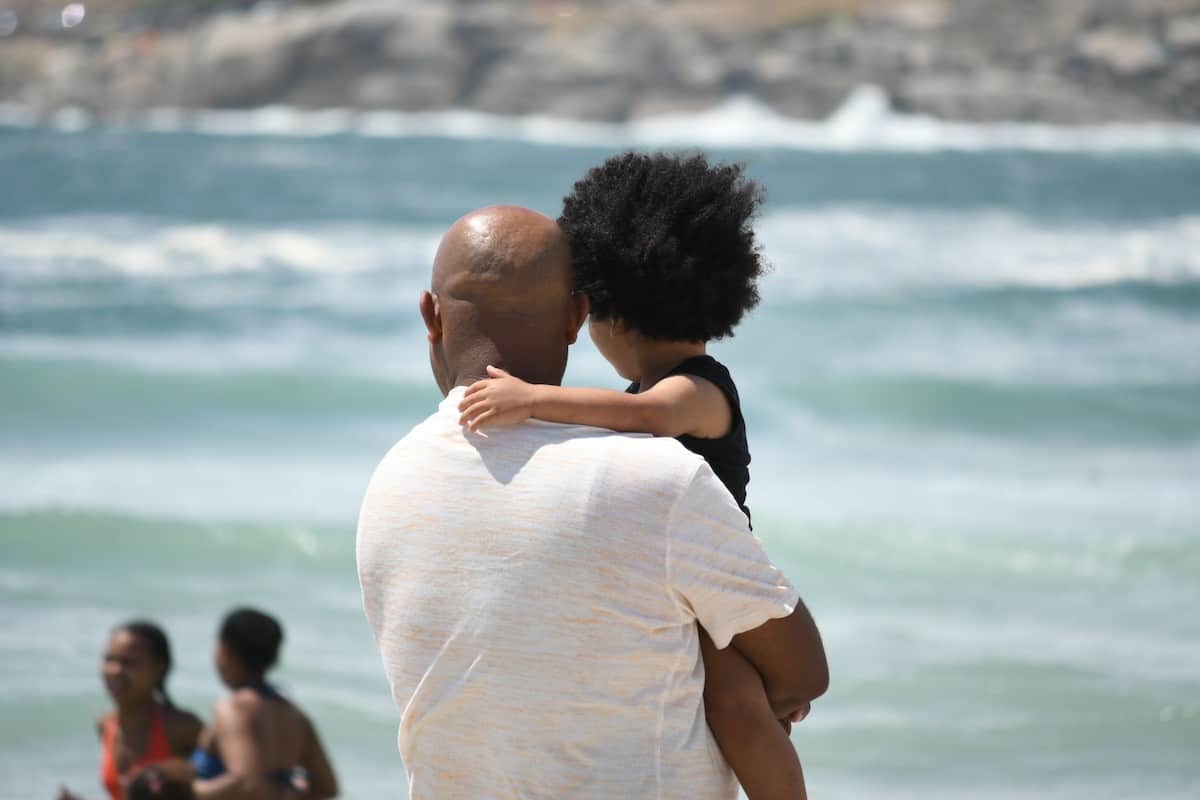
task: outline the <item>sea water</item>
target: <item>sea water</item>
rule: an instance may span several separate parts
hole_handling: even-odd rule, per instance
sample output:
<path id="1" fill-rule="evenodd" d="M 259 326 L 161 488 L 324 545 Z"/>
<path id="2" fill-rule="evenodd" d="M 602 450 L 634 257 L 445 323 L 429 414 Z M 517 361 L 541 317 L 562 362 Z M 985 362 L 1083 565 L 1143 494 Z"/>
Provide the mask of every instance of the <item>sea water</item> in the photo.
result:
<path id="1" fill-rule="evenodd" d="M 395 745 L 397 717 L 360 605 L 352 551 L 358 499 L 378 458 L 438 402 L 416 306 L 440 232 L 461 213 L 488 203 L 522 203 L 554 215 L 574 179 L 621 147 L 707 145 L 718 158 L 742 160 L 769 195 L 757 229 L 772 271 L 762 285 L 763 302 L 731 338 L 712 347 L 741 385 L 754 457 L 750 495 L 758 534 L 810 604 L 827 642 L 833 686 L 793 734 L 815 798 L 1195 798 L 1200 792 L 1200 130 L 1188 128 L 1055 129 L 1032 126 L 971 127 L 869 114 L 869 95 L 824 124 L 787 123 L 742 105 L 695 120 L 608 127 L 471 115 L 185 114 L 164 111 L 126 128 L 95 128 L 70 115 L 38 128 L 6 111 L 0 150 L 0 798 L 50 797 L 60 783 L 97 797 L 95 718 L 108 707 L 97 673 L 107 630 L 127 617 L 150 616 L 168 627 L 178 661 L 170 685 L 177 702 L 206 716 L 221 690 L 210 663 L 215 626 L 225 609 L 248 602 L 279 614 L 288 632 L 278 681 L 315 719 L 350 798 L 404 797 L 405 778 Z M 572 351 L 568 383 L 620 388 L 623 384 L 585 340 Z"/>

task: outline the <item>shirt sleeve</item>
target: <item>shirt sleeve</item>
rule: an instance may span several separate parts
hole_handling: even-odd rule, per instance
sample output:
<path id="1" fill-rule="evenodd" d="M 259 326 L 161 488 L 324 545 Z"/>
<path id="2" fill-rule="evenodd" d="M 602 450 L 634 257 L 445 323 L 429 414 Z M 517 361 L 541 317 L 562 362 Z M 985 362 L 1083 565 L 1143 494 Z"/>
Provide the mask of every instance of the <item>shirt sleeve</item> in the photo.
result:
<path id="1" fill-rule="evenodd" d="M 676 602 L 704 628 L 718 649 L 726 647 L 735 635 L 756 628 L 771 619 L 787 616 L 796 608 L 799 597 L 797 590 L 767 556 L 760 541 L 751 533 L 746 516 L 707 464 L 701 464 L 694 474 L 687 490 L 676 506 L 668 529 L 667 580 Z"/>

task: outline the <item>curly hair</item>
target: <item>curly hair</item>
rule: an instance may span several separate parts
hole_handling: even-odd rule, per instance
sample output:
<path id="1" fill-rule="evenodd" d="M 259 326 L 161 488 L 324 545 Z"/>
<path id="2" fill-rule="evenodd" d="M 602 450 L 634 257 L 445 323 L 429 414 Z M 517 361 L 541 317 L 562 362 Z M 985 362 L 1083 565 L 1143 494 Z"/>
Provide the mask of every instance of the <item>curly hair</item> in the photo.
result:
<path id="1" fill-rule="evenodd" d="M 625 152 L 590 170 L 565 199 L 559 223 L 571 243 L 576 289 L 589 295 L 592 315 L 599 319 L 615 318 L 650 339 L 699 342 L 730 336 L 742 317 L 760 301 L 757 283 L 765 268 L 751 223 L 765 196 L 759 186 L 745 176 L 741 164 L 711 164 L 703 154 L 687 156 Z"/>

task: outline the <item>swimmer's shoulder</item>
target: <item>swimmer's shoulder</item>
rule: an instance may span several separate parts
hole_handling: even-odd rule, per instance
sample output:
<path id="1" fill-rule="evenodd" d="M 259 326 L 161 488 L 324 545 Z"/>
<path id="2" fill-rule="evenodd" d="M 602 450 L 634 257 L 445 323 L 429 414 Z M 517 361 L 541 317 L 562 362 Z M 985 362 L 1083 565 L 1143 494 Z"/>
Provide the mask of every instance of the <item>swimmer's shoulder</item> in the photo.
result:
<path id="1" fill-rule="evenodd" d="M 185 709 L 175 708 L 167 709 L 166 720 L 167 736 L 173 752 L 188 754 L 195 749 L 205 726 L 203 721 L 195 714 Z"/>

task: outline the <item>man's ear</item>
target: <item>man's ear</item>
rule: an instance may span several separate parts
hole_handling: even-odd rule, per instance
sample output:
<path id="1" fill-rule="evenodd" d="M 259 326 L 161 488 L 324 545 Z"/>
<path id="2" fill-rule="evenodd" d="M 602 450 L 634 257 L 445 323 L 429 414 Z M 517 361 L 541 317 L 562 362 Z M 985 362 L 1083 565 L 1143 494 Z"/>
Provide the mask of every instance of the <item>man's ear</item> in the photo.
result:
<path id="1" fill-rule="evenodd" d="M 573 291 L 570 297 L 570 305 L 568 327 L 568 344 L 574 344 L 577 340 L 579 331 L 586 320 L 590 311 L 590 302 L 586 293 L 579 291 Z"/>
<path id="2" fill-rule="evenodd" d="M 437 296 L 428 291 L 423 291 L 420 296 L 419 303 L 419 309 L 427 331 L 427 338 L 431 343 L 435 343 L 441 339 L 442 333 L 442 323 L 440 311 L 440 305 Z"/>

